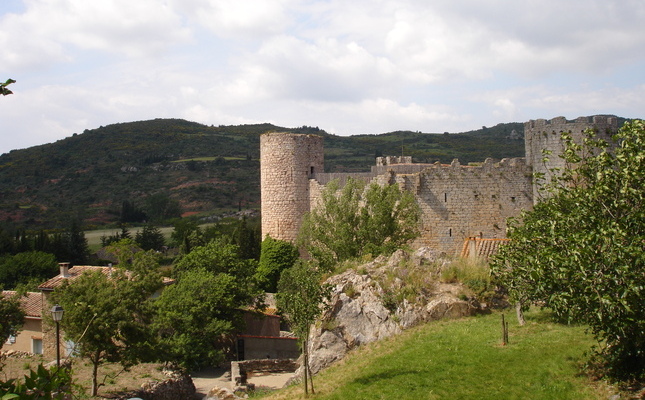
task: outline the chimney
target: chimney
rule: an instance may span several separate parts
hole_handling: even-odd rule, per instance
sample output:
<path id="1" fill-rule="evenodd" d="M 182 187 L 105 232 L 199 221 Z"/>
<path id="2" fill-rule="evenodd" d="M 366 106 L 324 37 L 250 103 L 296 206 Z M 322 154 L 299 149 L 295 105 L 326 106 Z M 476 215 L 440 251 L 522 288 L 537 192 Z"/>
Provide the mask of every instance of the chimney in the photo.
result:
<path id="1" fill-rule="evenodd" d="M 69 271 L 69 267 L 70 263 L 66 262 L 62 262 L 64 263 L 59 263 L 60 273 L 60 274 L 63 278 L 67 278 L 70 277 Z"/>

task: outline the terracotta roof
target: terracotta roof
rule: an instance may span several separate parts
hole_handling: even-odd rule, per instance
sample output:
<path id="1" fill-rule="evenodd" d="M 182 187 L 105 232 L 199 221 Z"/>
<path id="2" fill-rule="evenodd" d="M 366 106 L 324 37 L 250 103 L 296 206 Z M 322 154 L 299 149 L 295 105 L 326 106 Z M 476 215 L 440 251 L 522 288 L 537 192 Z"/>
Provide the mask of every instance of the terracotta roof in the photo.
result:
<path id="1" fill-rule="evenodd" d="M 110 274 L 115 267 L 89 266 L 75 266 L 68 269 L 68 275 L 69 276 L 65 277 L 60 274 L 53 278 L 45 282 L 38 286 L 38 289 L 45 291 L 51 291 L 60 286 L 65 281 L 71 281 L 76 279 L 84 273 L 88 271 L 99 271 L 106 275 Z M 173 283 L 176 281 L 174 279 L 163 277 L 163 284 L 168 285 Z"/>
<path id="2" fill-rule="evenodd" d="M 27 292 L 19 298 L 21 307 L 25 313 L 27 317 L 41 318 L 42 314 L 42 294 L 38 292 Z M 2 291 L 2 296 L 5 297 L 10 298 L 16 295 L 18 293 L 14 291 Z"/>
<path id="3" fill-rule="evenodd" d="M 474 243 L 475 256 L 480 258 L 487 259 L 497 253 L 501 245 L 508 242 L 511 239 L 501 238 L 481 238 L 476 237 L 472 238 L 467 238 L 464 242 L 461 254 L 462 257 L 472 257 L 471 250 L 472 246 Z"/>

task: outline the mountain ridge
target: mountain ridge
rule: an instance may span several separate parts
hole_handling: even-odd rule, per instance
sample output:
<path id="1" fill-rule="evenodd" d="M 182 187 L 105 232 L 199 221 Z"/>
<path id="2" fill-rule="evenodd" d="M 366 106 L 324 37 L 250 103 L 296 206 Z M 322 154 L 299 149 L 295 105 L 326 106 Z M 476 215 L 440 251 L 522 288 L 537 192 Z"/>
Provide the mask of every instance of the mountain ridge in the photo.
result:
<path id="1" fill-rule="evenodd" d="M 272 131 L 317 134 L 324 136 L 326 172 L 357 172 L 369 170 L 376 156 L 405 154 L 420 162 L 448 162 L 457 157 L 462 163 L 480 162 L 487 158 L 521 157 L 524 153 L 522 123 L 509 123 L 458 134 L 440 134 L 404 131 L 343 137 L 330 134 L 317 127 L 286 128 L 267 123 L 250 125 L 210 126 L 181 119 L 155 119 L 113 124 L 75 134 L 55 142 L 9 152 L 0 156 L 0 224 L 27 230 L 63 228 L 72 219 L 83 221 L 85 228 L 109 226 L 122 222 L 124 203 L 143 209 L 150 208 L 154 202 L 178 203 L 183 214 L 205 216 L 245 208 L 259 208 L 259 135 Z M 172 217 L 161 213 L 153 219 L 158 221 Z"/>

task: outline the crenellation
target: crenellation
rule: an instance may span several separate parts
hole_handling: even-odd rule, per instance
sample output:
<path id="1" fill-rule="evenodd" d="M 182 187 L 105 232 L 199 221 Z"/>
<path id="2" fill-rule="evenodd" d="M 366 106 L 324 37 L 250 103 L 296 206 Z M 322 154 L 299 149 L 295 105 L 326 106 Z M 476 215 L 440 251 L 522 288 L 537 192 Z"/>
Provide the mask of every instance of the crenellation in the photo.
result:
<path id="1" fill-rule="evenodd" d="M 581 117 L 569 122 L 565 117 L 531 120 L 524 124 L 526 158 L 505 158 L 498 162 L 488 158 L 479 164 L 462 165 L 457 158 L 449 164 L 430 164 L 412 163 L 411 157 L 378 157 L 368 173 L 323 173 L 322 138 L 314 135 L 268 134 L 261 136 L 262 220 L 262 236 L 270 235 L 277 239 L 295 241 L 303 215 L 318 204 L 323 189 L 332 179 L 338 179 L 343 186 L 348 178 L 361 179 L 368 183 L 383 185 L 397 184 L 401 189 L 413 193 L 422 211 L 421 234 L 414 244 L 428 246 L 448 254 L 457 254 L 467 238 L 506 238 L 507 218 L 517 216 L 523 210 L 530 209 L 540 195 L 539 186 L 533 179 L 534 172 L 550 173 L 551 168 L 567 168 L 560 156 L 564 150 L 561 133 L 570 132 L 574 140 L 580 142 L 585 129 L 593 128 L 601 135 L 608 135 L 618 130 L 618 121 L 616 116 Z M 543 149 L 551 153 L 547 162 L 543 161 Z"/>

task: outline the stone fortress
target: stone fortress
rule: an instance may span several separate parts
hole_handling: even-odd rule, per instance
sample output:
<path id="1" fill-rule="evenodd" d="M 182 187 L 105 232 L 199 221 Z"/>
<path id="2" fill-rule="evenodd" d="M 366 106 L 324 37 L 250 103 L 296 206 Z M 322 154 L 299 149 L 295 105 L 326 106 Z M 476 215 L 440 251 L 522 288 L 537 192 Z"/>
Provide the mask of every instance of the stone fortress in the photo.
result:
<path id="1" fill-rule="evenodd" d="M 383 185 L 396 183 L 401 189 L 413 192 L 422 210 L 421 234 L 414 245 L 426 246 L 449 255 L 458 254 L 467 238 L 502 239 L 506 236 L 507 218 L 516 216 L 539 200 L 539 188 L 533 179 L 533 172 L 549 174 L 551 169 L 565 167 L 560 156 L 564 148 L 560 133 L 570 132 L 575 142 L 581 142 L 585 129 L 592 128 L 601 136 L 613 135 L 618 129 L 618 117 L 600 115 L 591 117 L 581 117 L 569 122 L 565 117 L 531 120 L 524 124 L 525 158 L 502 159 L 498 163 L 489 158 L 476 165 L 461 165 L 456 158 L 450 165 L 413 163 L 411 157 L 378 157 L 368 173 L 324 173 L 323 138 L 317 135 L 270 133 L 262 135 L 260 141 L 262 229 L 262 236 L 295 242 L 303 216 L 314 207 L 324 186 L 333 179 L 337 179 L 343 184 L 349 177 Z M 551 151 L 548 162 L 543 162 L 543 150 Z"/>

